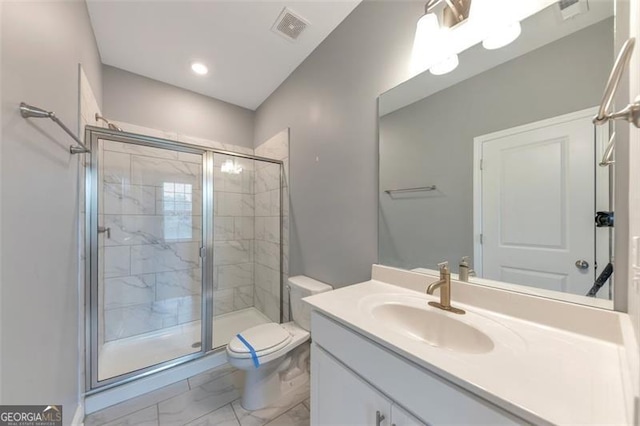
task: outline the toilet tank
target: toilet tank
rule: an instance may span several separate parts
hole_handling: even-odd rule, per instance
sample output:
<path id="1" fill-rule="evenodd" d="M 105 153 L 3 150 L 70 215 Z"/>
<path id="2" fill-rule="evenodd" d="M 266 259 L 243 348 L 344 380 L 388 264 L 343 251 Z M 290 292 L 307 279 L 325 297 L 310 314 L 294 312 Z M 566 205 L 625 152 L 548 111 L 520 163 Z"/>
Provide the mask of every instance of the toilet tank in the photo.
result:
<path id="1" fill-rule="evenodd" d="M 290 289 L 290 300 L 292 319 L 297 325 L 310 332 L 310 321 L 311 311 L 310 306 L 303 302 L 302 299 L 309 296 L 329 291 L 334 289 L 329 285 L 305 276 L 300 275 L 288 278 L 288 285 Z"/>

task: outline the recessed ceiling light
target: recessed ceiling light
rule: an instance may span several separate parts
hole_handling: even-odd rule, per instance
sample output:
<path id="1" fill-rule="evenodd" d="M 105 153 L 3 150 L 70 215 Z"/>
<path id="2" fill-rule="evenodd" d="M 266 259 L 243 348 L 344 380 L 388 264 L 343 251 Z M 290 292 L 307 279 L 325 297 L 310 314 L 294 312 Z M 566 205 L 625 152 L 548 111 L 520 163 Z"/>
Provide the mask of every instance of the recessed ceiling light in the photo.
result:
<path id="1" fill-rule="evenodd" d="M 192 61 L 191 66 L 192 71 L 198 75 L 206 75 L 208 72 L 208 67 L 202 63 L 198 62 L 193 62 Z"/>

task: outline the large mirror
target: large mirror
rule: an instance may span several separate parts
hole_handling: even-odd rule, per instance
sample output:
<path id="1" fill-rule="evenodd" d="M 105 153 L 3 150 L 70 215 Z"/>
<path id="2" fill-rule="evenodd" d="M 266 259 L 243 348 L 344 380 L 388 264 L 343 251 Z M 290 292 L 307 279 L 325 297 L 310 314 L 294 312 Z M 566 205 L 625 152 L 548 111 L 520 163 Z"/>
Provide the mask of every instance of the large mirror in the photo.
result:
<path id="1" fill-rule="evenodd" d="M 596 127 L 591 123 L 615 58 L 614 37 L 614 1 L 556 1 L 521 21 L 521 35 L 510 45 L 490 51 L 479 42 L 459 54 L 459 66 L 443 76 L 426 71 L 379 96 L 380 193 L 379 198 L 379 264 L 436 274 L 440 262 L 447 261 L 455 275 L 464 257 L 473 270 L 470 282 L 507 287 L 521 291 L 603 307 L 612 307 L 613 279 L 609 272 L 613 254 L 613 165 L 600 165 L 612 132 L 607 126 Z M 571 14 L 564 9 L 572 5 Z"/>

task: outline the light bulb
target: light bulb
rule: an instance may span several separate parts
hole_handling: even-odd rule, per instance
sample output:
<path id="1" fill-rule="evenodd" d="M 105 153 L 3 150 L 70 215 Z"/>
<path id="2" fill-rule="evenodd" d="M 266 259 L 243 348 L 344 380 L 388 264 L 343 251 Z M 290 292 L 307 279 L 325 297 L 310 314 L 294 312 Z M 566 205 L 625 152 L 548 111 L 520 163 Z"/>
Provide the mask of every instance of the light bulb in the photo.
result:
<path id="1" fill-rule="evenodd" d="M 208 67 L 202 63 L 198 62 L 195 62 L 191 63 L 191 68 L 194 73 L 198 75 L 206 75 L 208 72 Z"/>
<path id="2" fill-rule="evenodd" d="M 458 54 L 452 54 L 441 61 L 431 66 L 429 70 L 431 74 L 436 75 L 441 75 L 446 74 L 456 69 L 459 64 Z"/>
<path id="3" fill-rule="evenodd" d="M 440 31 L 437 15 L 431 13 L 427 13 L 420 18 L 416 26 L 416 31 L 415 35 L 410 69 L 412 73 L 417 74 L 427 69 L 433 56 L 434 46 L 438 43 Z"/>
<path id="4" fill-rule="evenodd" d="M 520 36 L 521 32 L 521 26 L 519 22 L 516 22 L 509 25 L 503 27 L 497 31 L 492 32 L 484 39 L 482 43 L 484 48 L 489 50 L 493 50 L 501 48 L 508 45 L 514 41 Z"/>
<path id="5" fill-rule="evenodd" d="M 432 59 L 431 66 L 428 70 L 434 75 L 442 75 L 450 72 L 457 68 L 459 61 L 458 56 L 453 47 L 452 39 L 453 35 L 451 28 L 442 28 L 439 32 L 439 38 L 437 44 L 437 50 Z"/>

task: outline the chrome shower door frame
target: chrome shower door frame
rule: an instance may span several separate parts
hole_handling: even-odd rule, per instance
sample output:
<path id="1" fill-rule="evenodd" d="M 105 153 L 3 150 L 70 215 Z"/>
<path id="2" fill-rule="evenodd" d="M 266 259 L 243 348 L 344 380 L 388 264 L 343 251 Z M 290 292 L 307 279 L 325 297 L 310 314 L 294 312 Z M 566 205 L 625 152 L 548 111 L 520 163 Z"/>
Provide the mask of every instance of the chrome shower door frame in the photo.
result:
<path id="1" fill-rule="evenodd" d="M 98 381 L 98 341 L 99 313 L 98 304 L 99 287 L 98 262 L 99 244 L 98 231 L 99 163 L 100 159 L 98 145 L 100 139 L 136 145 L 202 155 L 202 176 L 203 194 L 201 264 L 202 272 L 202 279 L 201 283 L 203 295 L 212 277 L 213 259 L 205 254 L 211 252 L 213 241 L 207 237 L 212 234 L 213 217 L 210 200 L 206 200 L 205 191 L 212 183 L 213 176 L 211 167 L 208 167 L 207 159 L 210 155 L 205 148 L 157 138 L 127 133 L 87 125 L 85 132 L 85 140 L 89 144 L 91 151 L 86 170 L 85 224 L 85 312 L 86 388 L 87 394 L 102 390 L 162 371 L 182 363 L 204 356 L 206 352 L 204 348 L 199 351 L 124 374 Z M 204 296 L 201 316 L 201 341 L 211 334 L 211 321 L 204 321 L 210 316 Z"/>
<path id="2" fill-rule="evenodd" d="M 91 151 L 88 158 L 85 177 L 85 355 L 85 394 L 89 395 L 154 374 L 222 350 L 224 348 L 212 348 L 213 332 L 214 250 L 214 155 L 219 154 L 278 164 L 281 172 L 280 199 L 280 318 L 282 323 L 283 311 L 283 202 L 283 161 L 252 155 L 233 152 L 180 142 L 97 127 L 93 126 L 85 126 L 85 140 Z M 202 155 L 202 244 L 200 252 L 202 271 L 201 350 L 196 352 L 104 380 L 98 380 L 98 329 L 99 325 L 98 304 L 99 281 L 98 268 L 98 214 L 98 191 L 99 139 Z"/>

